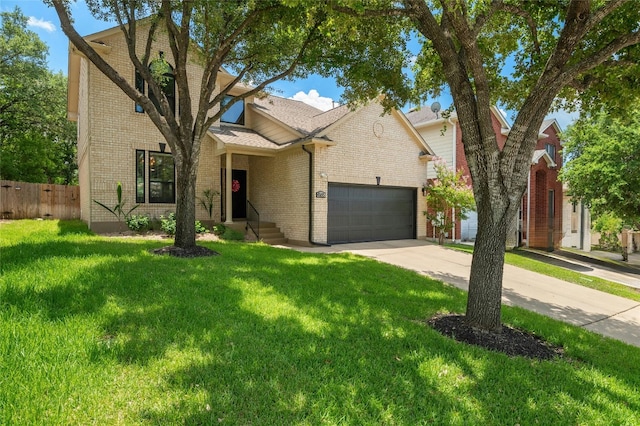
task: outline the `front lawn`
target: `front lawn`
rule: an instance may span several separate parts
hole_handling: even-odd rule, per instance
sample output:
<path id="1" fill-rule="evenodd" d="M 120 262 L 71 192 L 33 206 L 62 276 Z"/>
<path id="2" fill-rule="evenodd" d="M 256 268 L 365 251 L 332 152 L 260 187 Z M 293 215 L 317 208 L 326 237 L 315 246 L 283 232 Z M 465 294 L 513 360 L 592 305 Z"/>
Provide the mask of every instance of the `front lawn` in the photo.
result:
<path id="1" fill-rule="evenodd" d="M 509 424 L 640 424 L 640 349 L 516 308 L 504 307 L 504 322 L 530 330 L 565 349 L 565 358 L 547 361 L 513 358 L 453 341 L 426 326 L 425 321 L 437 312 L 464 312 L 466 293 L 415 273 L 351 254 L 319 255 L 244 243 L 200 243 L 222 254 L 214 257 L 186 259 L 152 255 L 149 251 L 168 242 L 92 236 L 80 222 L 19 221 L 0 225 L 0 424 L 237 424 L 268 425 L 303 424 Z"/>

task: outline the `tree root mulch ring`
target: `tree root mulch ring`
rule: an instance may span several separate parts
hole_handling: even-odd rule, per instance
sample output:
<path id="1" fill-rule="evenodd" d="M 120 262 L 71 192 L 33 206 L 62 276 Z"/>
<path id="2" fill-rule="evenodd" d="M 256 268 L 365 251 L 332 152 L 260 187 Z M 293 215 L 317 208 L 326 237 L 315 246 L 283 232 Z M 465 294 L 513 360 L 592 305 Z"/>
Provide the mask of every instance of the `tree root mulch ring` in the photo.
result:
<path id="1" fill-rule="evenodd" d="M 430 326 L 442 334 L 455 340 L 482 347 L 489 350 L 501 352 L 509 356 L 521 356 L 533 359 L 548 360 L 563 356 L 563 348 L 554 346 L 531 333 L 503 325 L 501 332 L 491 332 L 474 328 L 467 324 L 463 315 L 436 315 L 427 321 Z"/>
<path id="2" fill-rule="evenodd" d="M 196 245 L 196 246 L 188 248 L 182 248 L 175 246 L 167 246 L 160 248 L 152 250 L 150 251 L 154 254 L 161 255 L 168 255 L 176 257 L 185 258 L 205 257 L 210 256 L 215 256 L 220 255 L 219 253 L 206 247 Z"/>

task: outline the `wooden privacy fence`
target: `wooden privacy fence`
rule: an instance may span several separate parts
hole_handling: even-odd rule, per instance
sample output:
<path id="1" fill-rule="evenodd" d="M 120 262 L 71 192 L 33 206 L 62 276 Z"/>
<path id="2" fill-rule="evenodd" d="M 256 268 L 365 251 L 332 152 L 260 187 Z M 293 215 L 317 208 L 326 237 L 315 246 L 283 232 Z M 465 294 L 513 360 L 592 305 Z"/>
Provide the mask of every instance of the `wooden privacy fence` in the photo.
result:
<path id="1" fill-rule="evenodd" d="M 0 185 L 0 219 L 32 219 L 36 218 L 51 219 L 80 219 L 80 206 L 79 187 L 50 184 L 39 184 L 1 180 Z"/>

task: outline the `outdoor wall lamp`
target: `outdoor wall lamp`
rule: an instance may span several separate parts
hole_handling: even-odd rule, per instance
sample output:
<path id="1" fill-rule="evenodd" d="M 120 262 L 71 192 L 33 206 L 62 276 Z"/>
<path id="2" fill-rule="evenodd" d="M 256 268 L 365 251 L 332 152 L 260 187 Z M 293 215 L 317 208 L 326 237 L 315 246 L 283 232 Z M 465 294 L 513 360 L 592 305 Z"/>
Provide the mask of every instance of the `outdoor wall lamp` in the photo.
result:
<path id="1" fill-rule="evenodd" d="M 426 197 L 427 193 L 427 189 L 424 185 L 422 188 L 422 195 Z"/>
<path id="2" fill-rule="evenodd" d="M 165 152 L 166 144 L 167 143 L 159 143 L 159 148 L 161 153 L 164 153 Z"/>
<path id="3" fill-rule="evenodd" d="M 326 179 L 328 178 L 328 174 L 326 172 L 322 172 L 321 171 L 320 176 L 322 179 Z"/>
<path id="4" fill-rule="evenodd" d="M 380 176 L 376 176 L 376 180 L 378 187 L 380 184 L 381 178 Z"/>

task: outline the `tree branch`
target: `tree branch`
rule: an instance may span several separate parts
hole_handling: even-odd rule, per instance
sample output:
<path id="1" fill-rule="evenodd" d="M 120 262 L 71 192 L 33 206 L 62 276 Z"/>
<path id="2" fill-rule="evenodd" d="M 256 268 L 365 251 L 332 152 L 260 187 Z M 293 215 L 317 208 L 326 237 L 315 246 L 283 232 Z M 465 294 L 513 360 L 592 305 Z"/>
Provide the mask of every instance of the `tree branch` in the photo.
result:
<path id="1" fill-rule="evenodd" d="M 633 45 L 640 44 L 640 31 L 633 33 L 624 35 L 614 40 L 598 52 L 593 53 L 586 57 L 580 62 L 574 65 L 564 72 L 563 76 L 566 81 L 571 81 L 577 76 L 607 61 L 617 52 L 622 49 Z"/>
<path id="2" fill-rule="evenodd" d="M 407 9 L 401 8 L 375 9 L 364 9 L 356 10 L 349 7 L 340 5 L 335 1 L 329 1 L 328 4 L 329 8 L 337 12 L 356 17 L 412 17 L 411 13 Z"/>
<path id="3" fill-rule="evenodd" d="M 477 37 L 484 26 L 495 13 L 496 11 L 500 9 L 503 4 L 503 0 L 492 0 L 491 4 L 490 4 L 488 9 L 484 12 L 479 14 L 476 18 L 474 23 L 472 27 L 472 31 L 475 37 Z"/>
<path id="4" fill-rule="evenodd" d="M 541 53 L 539 40 L 538 39 L 537 27 L 536 23 L 531 15 L 516 5 L 512 4 L 505 4 L 500 2 L 498 9 L 517 15 L 524 19 L 528 26 L 531 34 L 531 36 L 535 51 L 538 55 Z"/>
<path id="5" fill-rule="evenodd" d="M 77 32 L 71 23 L 70 19 L 64 4 L 64 0 L 52 0 L 52 3 L 60 20 L 62 30 L 76 48 L 83 54 L 106 76 L 115 84 L 131 99 L 143 106 L 149 117 L 168 142 L 175 139 L 174 135 L 164 119 L 158 112 L 149 98 L 141 94 L 91 47 Z"/>
<path id="6" fill-rule="evenodd" d="M 252 96 L 262 91 L 270 84 L 292 74 L 305 56 L 307 49 L 316 36 L 317 30 L 322 22 L 320 21 L 315 23 L 314 27 L 310 30 L 306 39 L 295 58 L 291 63 L 288 68 L 263 81 L 252 89 L 239 96 L 242 99 Z M 241 81 L 241 75 L 243 75 L 250 70 L 251 65 L 249 65 L 230 83 L 223 88 L 214 99 L 213 103 L 219 103 L 222 99 L 237 83 Z M 230 106 L 229 104 L 226 108 L 220 108 L 218 112 L 207 120 L 205 124 L 205 128 L 210 127 Z"/>
<path id="7" fill-rule="evenodd" d="M 591 15 L 589 19 L 585 25 L 585 32 L 588 32 L 601 22 L 603 19 L 616 10 L 620 7 L 629 2 L 629 0 L 609 0 L 604 2 L 603 6 L 597 10 Z"/>

